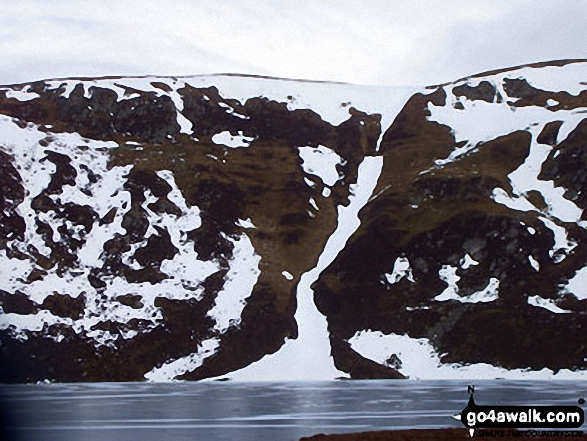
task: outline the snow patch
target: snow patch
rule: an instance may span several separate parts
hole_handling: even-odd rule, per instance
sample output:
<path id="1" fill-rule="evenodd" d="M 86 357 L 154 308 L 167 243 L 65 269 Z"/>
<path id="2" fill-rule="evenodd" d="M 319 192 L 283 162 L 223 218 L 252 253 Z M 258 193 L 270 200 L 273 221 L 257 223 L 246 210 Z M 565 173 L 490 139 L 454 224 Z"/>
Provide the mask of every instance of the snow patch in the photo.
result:
<path id="1" fill-rule="evenodd" d="M 28 314 L 4 313 L 0 314 L 0 330 L 4 330 L 13 327 L 18 333 L 24 331 L 23 330 L 41 332 L 45 326 L 49 326 L 59 324 L 71 325 L 73 321 L 69 318 L 64 318 L 53 315 L 49 310 L 42 310 L 34 314 Z"/>
<path id="2" fill-rule="evenodd" d="M 577 371 L 561 370 L 556 373 L 546 368 L 539 371 L 532 371 L 524 369 L 517 369 L 509 370 L 484 363 L 477 363 L 464 365 L 456 363 L 442 363 L 439 355 L 435 350 L 428 338 L 412 338 L 407 335 L 390 334 L 386 335 L 379 331 L 364 330 L 356 333 L 349 341 L 352 349 L 364 357 L 383 365 L 390 355 L 395 354 L 401 363 L 400 372 L 412 379 L 435 379 L 472 379 L 476 380 L 501 378 L 508 379 L 544 380 L 557 379 L 587 379 L 587 371 Z"/>
<path id="3" fill-rule="evenodd" d="M 544 217 L 539 217 L 543 224 L 553 232 L 554 236 L 554 243 L 553 248 L 549 251 L 549 255 L 555 263 L 561 262 L 578 244 L 568 239 L 568 234 L 565 228 L 558 225 L 553 221 Z"/>
<path id="4" fill-rule="evenodd" d="M 491 103 L 481 100 L 469 100 L 454 96 L 451 89 L 456 85 L 449 85 L 444 87 L 447 97 L 446 105 L 439 107 L 430 102 L 428 106 L 431 115 L 426 119 L 451 127 L 456 143 L 465 142 L 465 145 L 455 149 L 447 158 L 441 159 L 435 161 L 436 166 L 441 167 L 462 157 L 471 151 L 483 147 L 482 144 L 502 136 L 512 133 L 521 129 L 536 130 L 538 126 L 542 127 L 548 122 L 555 120 L 562 120 L 567 126 L 563 132 L 558 131 L 561 137 L 568 135 L 570 128 L 575 126 L 584 118 L 580 109 L 568 110 L 563 109 L 553 113 L 549 108 L 534 106 L 516 108 L 511 106 L 507 102 L 499 103 L 495 102 Z M 485 78 L 472 79 L 472 83 L 479 83 L 483 81 L 490 81 L 497 88 L 498 92 L 503 94 L 503 80 L 509 73 Z M 463 106 L 463 111 L 453 108 L 458 103 Z M 575 81 L 579 82 L 580 77 L 576 77 Z"/>
<path id="5" fill-rule="evenodd" d="M 457 143 L 466 141 L 465 146 L 456 149 L 445 159 L 437 160 L 437 165 L 442 165 L 452 162 L 478 146 L 478 144 L 490 141 L 498 137 L 503 136 L 532 125 L 538 121 L 550 121 L 553 115 L 551 111 L 538 107 L 531 107 L 513 110 L 505 103 L 499 104 L 482 101 L 468 101 L 464 101 L 465 111 L 457 111 L 452 108 L 452 103 L 447 102 L 447 106 L 437 106 L 430 102 L 428 107 L 431 114 L 427 119 L 451 127 Z M 447 93 L 448 97 L 452 97 L 452 93 Z"/>
<path id="6" fill-rule="evenodd" d="M 216 134 L 211 138 L 213 142 L 218 145 L 224 145 L 230 148 L 238 148 L 249 147 L 251 143 L 254 139 L 254 137 L 248 137 L 244 136 L 242 131 L 238 131 L 238 135 L 233 135 L 228 131 L 223 131 L 223 132 Z"/>
<path id="7" fill-rule="evenodd" d="M 439 272 L 439 278 L 448 284 L 448 285 L 443 292 L 436 296 L 433 300 L 438 301 L 444 301 L 455 300 L 464 303 L 484 303 L 494 301 L 498 299 L 499 280 L 495 278 L 490 278 L 487 286 L 482 290 L 474 293 L 468 296 L 463 297 L 458 294 L 459 289 L 458 282 L 461 278 L 457 274 L 458 268 L 450 265 L 443 265 Z"/>
<path id="8" fill-rule="evenodd" d="M 198 88 L 216 87 L 224 99 L 234 99 L 244 104 L 249 98 L 262 97 L 285 104 L 288 110 L 309 109 L 315 112 L 325 121 L 333 125 L 338 125 L 350 118 L 350 108 L 355 108 L 367 114 L 381 114 L 381 130 L 379 142 L 407 100 L 415 93 L 421 91 L 419 87 L 366 86 L 362 85 L 266 78 L 244 77 L 229 75 L 197 75 L 177 78 L 159 76 L 111 79 L 101 79 L 88 81 L 70 80 L 54 80 L 45 82 L 54 88 L 63 87 L 62 97 L 69 97 L 76 84 L 83 84 L 85 97 L 91 97 L 91 86 L 108 88 L 116 92 L 119 101 L 141 95 L 135 93 L 127 94 L 127 88 L 154 93 L 158 96 L 167 95 L 173 100 L 178 111 L 177 120 L 183 133 L 192 133 L 192 124 L 182 115 L 183 105 L 178 90 L 187 86 Z M 232 107 L 224 103 L 219 104 L 231 114 L 242 119 L 250 118 L 236 113 Z M 152 85 L 153 81 L 163 83 L 171 89 L 170 93 Z"/>
<path id="9" fill-rule="evenodd" d="M 327 147 L 321 145 L 317 148 L 311 147 L 299 147 L 299 155 L 303 162 L 302 165 L 305 173 L 318 176 L 326 186 L 332 187 L 340 178 L 336 166 L 342 164 L 343 162 L 342 158 L 335 152 Z"/>
<path id="10" fill-rule="evenodd" d="M 198 346 L 196 352 L 187 356 L 178 359 L 173 361 L 168 361 L 162 366 L 154 369 L 144 375 L 146 380 L 152 382 L 170 382 L 174 380 L 179 376 L 195 370 L 203 364 L 204 360 L 214 354 L 219 347 L 220 342 L 216 337 L 202 341 Z"/>
<path id="11" fill-rule="evenodd" d="M 584 267 L 576 272 L 575 274 L 568 282 L 564 287 L 562 291 L 564 293 L 568 293 L 572 294 L 579 300 L 587 300 L 587 267 Z"/>
<path id="12" fill-rule="evenodd" d="M 236 223 L 236 225 L 243 228 L 251 229 L 255 229 L 256 227 L 253 223 L 250 218 L 249 218 L 245 220 L 239 219 Z"/>
<path id="13" fill-rule="evenodd" d="M 535 296 L 528 297 L 528 304 L 548 310 L 554 313 L 570 313 L 571 311 L 560 309 L 556 304 L 554 300 L 550 299 L 545 299 L 537 295 Z"/>
<path id="14" fill-rule="evenodd" d="M 313 199 L 315 198 L 310 198 L 309 201 L 310 205 L 317 211 L 319 210 L 319 208 L 316 203 L 317 202 Z"/>
<path id="15" fill-rule="evenodd" d="M 508 75 L 513 77 L 514 74 L 527 80 L 529 84 L 538 89 L 549 91 L 565 91 L 573 95 L 579 95 L 582 91 L 587 89 L 587 86 L 584 81 L 587 76 L 587 63 L 571 63 L 563 66 L 548 66 L 537 68 L 526 67 L 513 72 Z"/>
<path id="16" fill-rule="evenodd" d="M 448 285 L 443 292 L 436 296 L 434 300 L 438 301 L 459 300 L 462 298 L 458 294 L 458 287 L 457 282 L 461 279 L 457 274 L 458 268 L 453 266 L 447 265 L 443 265 L 439 271 L 439 278 L 443 281 Z"/>
<path id="17" fill-rule="evenodd" d="M 249 78 L 222 75 L 210 76 L 203 75 L 181 78 L 185 83 L 198 88 L 215 86 L 223 97 L 235 99 L 244 104 L 251 97 L 264 97 L 287 105 L 288 110 L 307 109 L 313 110 L 325 121 L 333 125 L 338 125 L 350 118 L 349 109 L 354 107 L 364 112 L 372 114 L 378 113 L 382 115 L 382 135 L 391 124 L 405 103 L 419 88 L 413 87 L 366 86 L 360 85 L 314 82 L 264 78 Z"/>
<path id="18" fill-rule="evenodd" d="M 529 154 L 524 163 L 508 176 L 513 190 L 511 195 L 501 188 L 495 188 L 491 198 L 496 202 L 518 211 L 539 211 L 544 215 L 562 222 L 573 222 L 584 228 L 585 223 L 581 221 L 582 210 L 573 202 L 564 197 L 565 189 L 555 186 L 553 181 L 538 180 L 543 165 L 553 148 L 549 145 L 538 144 L 537 138 L 547 123 L 557 120 L 563 123 L 558 133 L 557 142 L 564 140 L 577 126 L 584 117 L 584 110 L 580 109 L 553 111 L 540 106 L 514 107 L 507 102 L 496 102 L 490 103 L 480 100 L 468 100 L 463 97 L 457 97 L 452 94 L 452 89 L 456 85 L 448 85 L 443 88 L 447 94 L 447 102 L 445 106 L 429 105 L 430 114 L 428 120 L 447 125 L 452 128 L 456 142 L 465 142 L 465 145 L 453 150 L 448 157 L 435 161 L 436 167 L 440 167 L 457 160 L 472 151 L 483 148 L 484 143 L 522 129 L 527 130 L 532 136 Z M 528 74 L 528 82 L 536 81 L 552 86 L 556 90 L 571 90 L 581 82 L 587 69 L 584 62 L 563 67 L 525 68 L 484 78 L 471 79 L 468 83 L 476 87 L 481 81 L 489 81 L 495 86 L 498 93 L 506 97 L 503 86 L 505 78 L 521 78 Z M 536 191 L 542 195 L 547 207 L 539 210 L 526 197 L 529 191 Z M 459 102 L 465 111 L 455 110 L 454 106 Z M 548 107 L 559 103 L 553 100 L 549 100 Z M 581 91 L 587 87 L 582 84 Z"/>
<path id="19" fill-rule="evenodd" d="M 529 201 L 523 196 L 515 197 L 510 196 L 506 191 L 501 188 L 497 187 L 493 191 L 491 197 L 495 202 L 505 206 L 513 210 L 528 212 L 529 211 L 537 211 L 537 208 Z"/>
<path id="20" fill-rule="evenodd" d="M 406 257 L 398 257 L 395 262 L 393 270 L 391 274 L 388 273 L 384 274 L 385 277 L 390 284 L 394 284 L 405 278 L 409 281 L 413 283 L 415 282 L 413 276 L 411 267 L 409 261 Z"/>
<path id="21" fill-rule="evenodd" d="M 248 236 L 243 233 L 238 239 L 226 238 L 233 243 L 233 258 L 230 262 L 230 268 L 225 277 L 225 282 L 221 291 L 217 294 L 214 307 L 208 312 L 208 316 L 212 318 L 215 322 L 215 329 L 221 333 L 225 333 L 228 329 L 239 325 L 241 320 L 241 314 L 246 304 L 246 300 L 252 293 L 254 287 L 260 275 L 259 264 L 261 257 L 256 254 L 253 246 Z"/>
<path id="22" fill-rule="evenodd" d="M 537 271 L 541 270 L 540 269 L 540 267 L 539 262 L 530 255 L 529 254 L 528 259 L 529 261 L 531 266 Z"/>
<path id="23" fill-rule="evenodd" d="M 180 133 L 184 133 L 189 135 L 193 134 L 193 126 L 192 122 L 187 119 L 183 114 L 184 106 L 183 100 L 180 94 L 178 93 L 177 88 L 173 88 L 172 91 L 167 93 L 173 102 L 176 108 L 177 114 L 177 121 L 180 126 Z"/>
<path id="24" fill-rule="evenodd" d="M 462 269 L 467 269 L 473 266 L 475 266 L 479 264 L 480 263 L 476 261 L 467 253 L 459 262 L 460 265 Z"/>
<path id="25" fill-rule="evenodd" d="M 127 88 L 147 92 L 154 93 L 158 96 L 168 95 L 174 102 L 178 112 L 177 119 L 183 133 L 192 134 L 192 125 L 182 114 L 183 104 L 178 90 L 187 86 L 198 88 L 216 87 L 223 98 L 236 100 L 244 104 L 249 98 L 262 97 L 285 104 L 288 110 L 309 109 L 314 111 L 325 121 L 337 126 L 351 117 L 349 110 L 353 107 L 369 114 L 380 114 L 382 130 L 380 140 L 406 102 L 414 93 L 419 91 L 420 87 L 365 86 L 361 85 L 265 78 L 243 77 L 228 75 L 198 75 L 177 78 L 156 76 L 114 79 L 101 79 L 88 81 L 70 80 L 53 80 L 45 82 L 52 88 L 63 87 L 62 97 L 69 97 L 77 84 L 82 84 L 85 98 L 91 97 L 93 86 L 107 88 L 116 92 L 118 101 L 128 99 L 141 95 L 134 93 L 128 94 Z M 238 114 L 230 105 L 219 103 L 231 114 L 243 120 L 249 117 Z M 163 83 L 171 89 L 170 93 L 152 85 L 153 81 Z"/>
<path id="26" fill-rule="evenodd" d="M 498 298 L 499 279 L 495 278 L 490 278 L 488 285 L 482 290 L 474 293 L 469 296 L 465 297 L 461 297 L 461 303 L 482 303 L 491 302 L 497 300 Z"/>
<path id="27" fill-rule="evenodd" d="M 555 187 L 554 182 L 537 179 L 543 165 L 552 149 L 550 145 L 539 144 L 536 140 L 543 126 L 536 126 L 531 129 L 532 141 L 529 154 L 524 163 L 514 171 L 508 175 L 515 197 L 525 200 L 524 196 L 530 191 L 537 191 L 542 195 L 547 206 L 544 213 L 563 222 L 571 222 L 580 223 L 583 210 L 573 202 L 564 197 L 565 189 L 561 187 Z M 576 127 L 576 122 L 572 121 L 571 125 Z"/>
<path id="28" fill-rule="evenodd" d="M 251 118 L 249 117 L 251 116 L 247 116 L 237 113 L 233 107 L 225 103 L 221 102 L 218 103 L 219 106 L 224 108 L 227 109 L 228 113 L 238 118 L 246 120 Z"/>
<path id="29" fill-rule="evenodd" d="M 428 306 L 421 306 L 413 307 L 407 306 L 404 308 L 408 311 L 421 310 L 428 310 L 431 308 Z"/>
<path id="30" fill-rule="evenodd" d="M 66 322 L 76 333 L 93 339 L 99 345 L 110 345 L 118 338 L 128 339 L 137 335 L 137 331 L 122 327 L 119 334 L 92 328 L 108 320 L 124 325 L 133 319 L 142 319 L 149 323 L 141 332 L 147 332 L 158 325 L 163 316 L 155 304 L 156 297 L 176 299 L 199 299 L 204 291 L 200 284 L 206 277 L 220 269 L 217 263 L 199 261 L 186 233 L 201 225 L 198 207 L 188 207 L 170 171 L 157 171 L 158 176 L 167 181 L 171 188 L 167 198 L 181 210 L 181 216 L 153 213 L 148 207 L 148 202 L 157 199 L 147 190 L 143 207 L 148 215 L 150 226 L 145 238 L 157 233 L 152 225 L 157 225 L 168 233 L 173 244 L 179 251 L 173 259 L 162 261 L 161 269 L 168 277 L 155 286 L 149 283 L 129 283 L 122 278 L 104 276 L 105 288 L 100 294 L 87 280 L 94 268 L 101 268 L 104 264 L 104 244 L 118 234 L 125 234 L 126 230 L 122 227 L 122 219 L 131 207 L 130 193 L 122 189 L 131 166 L 108 168 L 109 149 L 117 147 L 117 143 L 88 140 L 75 133 L 52 134 L 53 140 L 47 147 L 40 147 L 38 141 L 48 136 L 32 125 L 20 129 L 10 118 L 0 116 L 0 126 L 5 142 L 1 148 L 10 154 L 27 190 L 24 201 L 17 207 L 17 211 L 25 220 L 27 230 L 23 242 L 13 241 L 12 245 L 26 253 L 30 245 L 46 256 L 51 251 L 36 232 L 35 218 L 43 219 L 53 230 L 52 235 L 55 240 L 61 239 L 56 227 L 65 224 L 83 244 L 77 252 L 77 263 L 73 268 L 62 273 L 53 268 L 41 279 L 26 284 L 27 278 L 37 265 L 32 261 L 9 258 L 4 251 L 0 252 L 0 289 L 10 292 L 24 291 L 31 300 L 39 304 L 48 296 L 54 294 L 85 298 L 85 311 L 82 318 Z M 89 232 L 67 220 L 57 219 L 53 213 L 36 213 L 31 207 L 31 200 L 45 189 L 56 169 L 52 163 L 44 159 L 46 149 L 69 156 L 77 174 L 75 186 L 65 185 L 61 194 L 48 196 L 57 202 L 89 205 L 101 219 L 108 213 L 115 213 L 111 223 L 95 222 Z M 34 319 L 22 319 L 14 315 L 3 315 L 2 320 L 21 332 L 38 328 L 25 320 L 44 321 L 46 325 L 54 324 L 57 319 L 41 311 Z M 119 302 L 116 298 L 127 294 L 138 296 L 142 306 L 133 308 Z M 140 268 L 129 253 L 123 257 L 131 267 Z M 144 241 L 132 246 L 135 250 L 144 245 Z M 90 170 L 96 179 L 90 180 Z"/>
<path id="31" fill-rule="evenodd" d="M 9 88 L 4 88 L 0 89 L 6 92 L 6 99 L 15 99 L 22 102 L 29 101 L 40 97 L 39 93 L 32 92 L 28 92 L 31 87 L 29 84 L 20 90 L 16 90 Z"/>

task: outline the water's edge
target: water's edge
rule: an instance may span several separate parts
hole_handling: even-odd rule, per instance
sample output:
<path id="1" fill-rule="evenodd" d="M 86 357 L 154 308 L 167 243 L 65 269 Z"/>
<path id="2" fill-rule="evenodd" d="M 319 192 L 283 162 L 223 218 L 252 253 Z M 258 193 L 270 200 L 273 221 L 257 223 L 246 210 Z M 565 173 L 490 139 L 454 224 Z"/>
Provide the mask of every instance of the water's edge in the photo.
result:
<path id="1" fill-rule="evenodd" d="M 366 380 L 362 381 L 290 382 L 249 382 L 103 383 L 0 385 L 0 394 L 11 436 L 15 440 L 104 440 L 113 441 L 130 439 L 157 440 L 194 439 L 217 440 L 252 440 L 270 439 L 291 441 L 319 433 L 338 433 L 397 429 L 461 427 L 451 416 L 463 410 L 468 400 L 467 385 L 474 384 L 477 404 L 577 405 L 579 399 L 587 397 L 587 381 L 542 381 L 538 382 L 505 380 L 461 381 Z"/>

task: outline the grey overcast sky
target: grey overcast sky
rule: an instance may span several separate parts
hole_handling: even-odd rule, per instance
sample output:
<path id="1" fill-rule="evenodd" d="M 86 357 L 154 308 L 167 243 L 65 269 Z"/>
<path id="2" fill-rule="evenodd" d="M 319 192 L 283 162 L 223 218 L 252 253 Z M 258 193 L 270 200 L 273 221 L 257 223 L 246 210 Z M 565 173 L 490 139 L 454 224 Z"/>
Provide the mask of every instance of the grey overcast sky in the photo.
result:
<path id="1" fill-rule="evenodd" d="M 182 75 L 231 72 L 319 80 L 329 80 L 368 84 L 424 85 L 453 80 L 469 74 L 531 62 L 568 58 L 587 58 L 587 0 L 224 0 L 2 0 L 0 11 L 0 83 L 4 84 L 59 77 L 119 75 Z"/>

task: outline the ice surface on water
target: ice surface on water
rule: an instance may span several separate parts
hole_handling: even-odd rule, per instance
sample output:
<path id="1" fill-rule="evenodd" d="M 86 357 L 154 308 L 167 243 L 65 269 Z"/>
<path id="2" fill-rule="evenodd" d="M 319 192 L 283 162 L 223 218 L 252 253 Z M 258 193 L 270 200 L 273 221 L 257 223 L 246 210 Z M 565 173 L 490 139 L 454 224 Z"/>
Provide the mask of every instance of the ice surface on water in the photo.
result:
<path id="1" fill-rule="evenodd" d="M 574 405 L 577 401 L 577 391 L 585 390 L 585 381 L 544 381 L 476 380 L 472 382 L 465 380 L 391 381 L 256 383 L 218 382 L 214 384 L 191 382 L 176 382 L 172 384 L 134 383 L 91 383 L 19 385 L 5 385 L 2 392 L 6 402 L 18 415 L 17 439 L 45 440 L 90 439 L 109 441 L 128 441 L 137 433 L 142 441 L 193 439 L 210 441 L 221 440 L 256 441 L 264 439 L 294 441 L 321 433 L 346 433 L 360 431 L 425 428 L 462 427 L 461 423 L 450 417 L 462 411 L 468 401 L 467 386 L 472 383 L 475 387 L 475 397 L 478 403 L 502 405 Z"/>

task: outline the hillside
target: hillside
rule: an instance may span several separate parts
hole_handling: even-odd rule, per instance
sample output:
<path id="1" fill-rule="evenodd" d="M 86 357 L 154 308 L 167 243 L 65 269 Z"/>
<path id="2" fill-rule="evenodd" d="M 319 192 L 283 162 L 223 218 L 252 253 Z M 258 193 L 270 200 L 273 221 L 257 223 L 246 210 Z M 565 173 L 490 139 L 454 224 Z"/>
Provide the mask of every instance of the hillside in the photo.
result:
<path id="1" fill-rule="evenodd" d="M 383 138 L 380 150 L 385 163 L 373 196 L 361 215 L 361 226 L 334 263 L 323 273 L 315 288 L 318 307 L 328 317 L 335 358 L 342 369 L 355 367 L 357 354 L 397 368 L 402 373 L 420 378 L 471 377 L 505 377 L 524 378 L 546 377 L 561 370 L 585 369 L 587 293 L 585 282 L 586 270 L 585 158 L 587 90 L 585 62 L 558 66 L 524 67 L 475 77 L 432 88 L 411 97 Z"/>
<path id="2" fill-rule="evenodd" d="M 503 70 L 424 89 L 361 86 L 237 76 L 113 78 L 49 80 L 0 88 L 0 140 L 2 203 L 0 214 L 0 362 L 3 382 L 189 380 L 227 376 L 237 379 L 287 379 L 376 378 L 529 375 L 528 369 L 547 376 L 585 369 L 587 288 L 585 165 L 582 149 L 586 138 L 587 63 L 575 62 Z"/>

